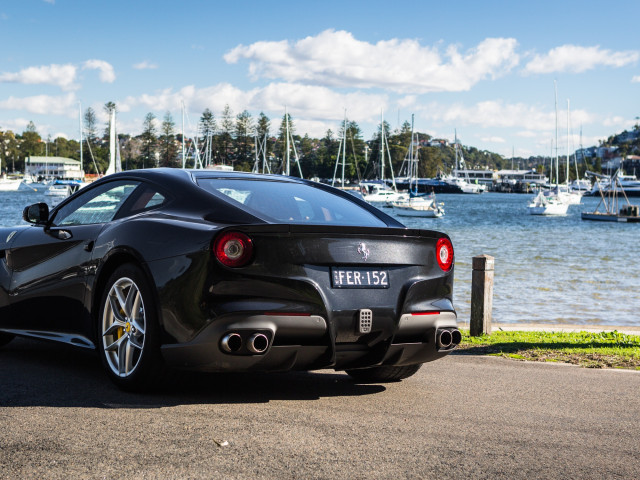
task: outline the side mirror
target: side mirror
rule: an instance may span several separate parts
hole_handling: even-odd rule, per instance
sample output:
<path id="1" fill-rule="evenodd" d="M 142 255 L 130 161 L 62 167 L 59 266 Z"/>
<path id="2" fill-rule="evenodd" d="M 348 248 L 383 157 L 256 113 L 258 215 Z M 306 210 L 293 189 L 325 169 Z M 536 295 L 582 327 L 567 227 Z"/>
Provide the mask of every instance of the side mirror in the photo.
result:
<path id="1" fill-rule="evenodd" d="M 26 222 L 38 225 L 42 225 L 46 224 L 49 218 L 49 209 L 47 203 L 38 203 L 26 207 L 23 211 L 23 218 Z"/>

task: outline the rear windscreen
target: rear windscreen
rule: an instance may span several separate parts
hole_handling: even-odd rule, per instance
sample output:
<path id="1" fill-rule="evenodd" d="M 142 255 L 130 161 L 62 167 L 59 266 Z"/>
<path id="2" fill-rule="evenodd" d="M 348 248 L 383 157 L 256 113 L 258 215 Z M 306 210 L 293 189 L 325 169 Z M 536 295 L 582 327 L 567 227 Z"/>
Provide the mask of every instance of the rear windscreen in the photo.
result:
<path id="1" fill-rule="evenodd" d="M 244 205 L 249 212 L 253 211 L 258 217 L 267 217 L 281 223 L 314 224 L 382 227 L 387 226 L 384 222 L 366 209 L 346 198 L 308 185 L 302 184 L 269 180 L 229 179 L 216 178 L 201 178 L 196 180 L 199 186 L 211 192 L 225 195 L 232 201 Z"/>

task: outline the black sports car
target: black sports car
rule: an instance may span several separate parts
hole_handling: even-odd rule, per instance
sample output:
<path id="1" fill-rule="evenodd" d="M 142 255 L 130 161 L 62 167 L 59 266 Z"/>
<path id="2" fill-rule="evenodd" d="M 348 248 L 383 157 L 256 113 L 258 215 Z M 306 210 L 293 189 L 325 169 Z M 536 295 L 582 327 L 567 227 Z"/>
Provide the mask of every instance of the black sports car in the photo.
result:
<path id="1" fill-rule="evenodd" d="M 324 369 L 344 370 L 359 381 L 386 381 L 404 379 L 417 371 L 421 364 L 447 355 L 461 341 L 452 300 L 453 248 L 447 235 L 433 231 L 408 229 L 391 217 L 344 191 L 297 178 L 207 170 L 150 169 L 116 173 L 94 182 L 50 210 L 43 202 L 25 208 L 24 219 L 32 225 L 0 229 L 0 345 L 8 343 L 15 335 L 62 342 L 98 351 L 109 377 L 122 389 L 143 389 L 160 380 L 166 367 L 219 371 L 271 371 Z"/>

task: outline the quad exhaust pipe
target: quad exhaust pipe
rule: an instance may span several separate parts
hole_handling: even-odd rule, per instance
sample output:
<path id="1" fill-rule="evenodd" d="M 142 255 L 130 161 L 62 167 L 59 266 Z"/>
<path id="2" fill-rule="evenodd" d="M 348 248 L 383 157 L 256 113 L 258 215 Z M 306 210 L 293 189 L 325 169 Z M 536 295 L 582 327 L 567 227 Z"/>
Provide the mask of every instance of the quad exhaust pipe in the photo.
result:
<path id="1" fill-rule="evenodd" d="M 267 349 L 269 345 L 269 340 L 265 334 L 259 333 L 254 333 L 249 339 L 247 347 L 250 352 L 255 354 L 259 354 L 264 353 Z"/>
<path id="2" fill-rule="evenodd" d="M 269 337 L 263 333 L 257 332 L 250 334 L 245 344 L 245 340 L 247 333 L 245 332 L 244 336 L 237 332 L 231 332 L 224 335 L 220 343 L 220 349 L 226 353 L 237 354 L 247 353 L 248 352 L 252 354 L 262 354 L 269 348 L 270 342 Z"/>
<path id="3" fill-rule="evenodd" d="M 441 329 L 436 332 L 436 340 L 438 348 L 445 349 L 457 346 L 461 342 L 462 338 L 461 332 L 456 328 L 450 329 Z"/>
<path id="4" fill-rule="evenodd" d="M 242 337 L 237 333 L 229 333 L 222 338 L 221 345 L 222 350 L 228 353 L 236 353 L 241 349 L 242 345 Z"/>

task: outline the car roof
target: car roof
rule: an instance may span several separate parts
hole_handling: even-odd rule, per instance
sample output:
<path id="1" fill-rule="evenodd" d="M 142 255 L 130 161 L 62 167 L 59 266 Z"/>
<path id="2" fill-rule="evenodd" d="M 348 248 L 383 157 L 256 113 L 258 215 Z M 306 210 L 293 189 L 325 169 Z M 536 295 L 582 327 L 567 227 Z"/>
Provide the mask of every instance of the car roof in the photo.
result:
<path id="1" fill-rule="evenodd" d="M 104 177 L 100 180 L 134 176 L 160 181 L 169 177 L 183 181 L 188 180 L 194 182 L 198 179 L 211 178 L 218 178 L 256 180 L 266 180 L 295 183 L 302 183 L 307 184 L 311 182 L 299 178 L 273 174 L 265 174 L 237 171 L 228 171 L 209 169 L 187 169 L 159 167 L 161 168 L 154 168 L 123 171 Z"/>

